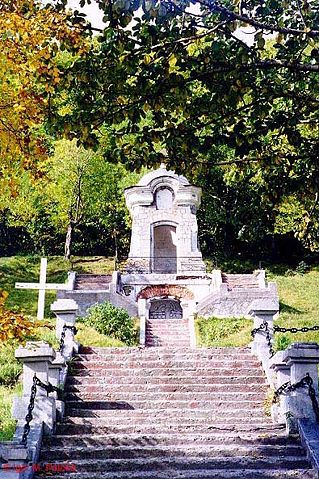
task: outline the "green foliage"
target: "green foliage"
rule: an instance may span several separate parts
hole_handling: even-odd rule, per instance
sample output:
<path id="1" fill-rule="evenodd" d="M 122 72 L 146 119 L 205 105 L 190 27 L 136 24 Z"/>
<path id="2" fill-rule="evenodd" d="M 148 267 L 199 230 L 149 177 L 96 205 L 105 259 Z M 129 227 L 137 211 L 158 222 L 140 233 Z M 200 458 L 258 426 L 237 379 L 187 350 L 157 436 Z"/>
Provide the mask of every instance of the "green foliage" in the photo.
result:
<path id="1" fill-rule="evenodd" d="M 94 305 L 88 309 L 88 315 L 85 319 L 86 324 L 95 328 L 99 333 L 107 335 L 122 341 L 127 345 L 133 345 L 136 341 L 136 331 L 134 325 L 134 320 L 129 315 L 127 311 L 122 308 L 115 307 L 109 302 L 107 301 L 103 303 Z"/>
<path id="2" fill-rule="evenodd" d="M 12 412 L 11 414 L 13 397 L 22 393 L 20 384 L 14 387 L 0 386 L 0 441 L 4 441 L 11 440 L 15 431 L 16 425 L 16 421 L 12 417 Z"/>
<path id="3" fill-rule="evenodd" d="M 251 340 L 251 336 L 250 334 L 252 327 L 252 321 L 242 318 L 218 318 L 213 317 L 209 318 L 198 318 L 196 322 L 196 329 L 198 340 L 200 346 L 219 347 L 234 346 L 238 347 L 243 346 L 247 346 Z"/>
<path id="4" fill-rule="evenodd" d="M 78 332 L 76 338 L 79 343 L 84 346 L 88 346 L 93 347 L 93 346 L 100 347 L 121 347 L 126 345 L 124 342 L 114 337 L 108 336 L 97 331 L 95 328 L 79 322 L 77 324 Z"/>
<path id="5" fill-rule="evenodd" d="M 14 351 L 18 347 L 18 343 L 14 342 L 7 342 L 2 344 L 0 348 L 0 385 L 5 385 L 7 386 L 15 384 L 22 370 L 22 366 L 15 358 Z"/>
<path id="6" fill-rule="evenodd" d="M 297 266 L 296 269 L 296 273 L 302 275 L 308 272 L 310 268 L 305 261 L 301 261 Z"/>
<path id="7" fill-rule="evenodd" d="M 72 228 L 71 244 L 73 252 L 79 251 L 84 253 L 105 252 L 111 254 L 128 248 L 129 232 L 128 228 L 129 218 L 125 203 L 123 189 L 136 183 L 141 175 L 128 172 L 123 165 L 115 165 L 105 161 L 100 152 L 89 151 L 77 146 L 75 141 L 60 140 L 54 143 L 53 155 L 42 165 L 41 175 L 35 180 L 28 170 L 24 172 L 16 180 L 16 193 L 13 198 L 9 193 L 3 198 L 4 204 L 0 208 L 3 212 L 6 229 L 19 228 L 20 233 L 25 232 L 33 245 L 32 249 L 40 253 L 51 252 L 55 254 L 63 252 L 65 237 L 69 227 Z"/>

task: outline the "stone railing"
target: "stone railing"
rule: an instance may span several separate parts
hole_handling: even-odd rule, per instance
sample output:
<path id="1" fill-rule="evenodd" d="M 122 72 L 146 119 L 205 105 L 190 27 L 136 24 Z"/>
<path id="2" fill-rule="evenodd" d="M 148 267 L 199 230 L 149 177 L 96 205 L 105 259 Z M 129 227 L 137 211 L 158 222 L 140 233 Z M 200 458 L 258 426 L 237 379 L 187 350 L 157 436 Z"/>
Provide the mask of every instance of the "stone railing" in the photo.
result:
<path id="1" fill-rule="evenodd" d="M 55 432 L 56 419 L 62 420 L 64 413 L 63 391 L 67 373 L 67 362 L 78 349 L 78 343 L 74 340 L 76 314 L 78 307 L 74 300 L 59 299 L 50 307 L 57 317 L 56 328 L 56 334 L 61 346 L 57 352 L 47 343 L 41 341 L 27 342 L 25 346 L 20 346 L 15 353 L 17 359 L 23 363 L 23 390 L 22 397 L 15 397 L 13 407 L 13 415 L 17 422 L 17 426 L 13 441 L 0 443 L 0 479 L 28 479 L 33 477 L 39 457 L 40 449 L 43 435 L 49 435 Z"/>
<path id="2" fill-rule="evenodd" d="M 307 451 L 309 457 L 317 471 L 319 471 L 319 419 L 318 384 L 319 345 L 315 343 L 293 343 L 285 350 L 274 353 L 273 346 L 273 340 L 274 330 L 281 330 L 272 324 L 277 313 L 276 308 L 270 304 L 262 304 L 258 302 L 252 304 L 250 313 L 254 319 L 253 341 L 251 345 L 252 353 L 258 357 L 262 364 L 269 384 L 274 392 L 274 397 L 271 411 L 273 422 L 285 425 L 288 434 L 299 432 L 302 441 Z"/>

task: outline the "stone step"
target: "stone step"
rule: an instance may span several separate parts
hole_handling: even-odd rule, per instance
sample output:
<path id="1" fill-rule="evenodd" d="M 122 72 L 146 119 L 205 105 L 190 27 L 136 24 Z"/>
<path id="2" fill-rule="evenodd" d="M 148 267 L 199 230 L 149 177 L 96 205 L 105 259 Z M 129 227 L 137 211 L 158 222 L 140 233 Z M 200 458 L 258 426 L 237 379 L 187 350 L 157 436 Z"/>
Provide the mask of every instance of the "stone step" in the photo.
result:
<path id="1" fill-rule="evenodd" d="M 236 356 L 243 355 L 252 357 L 251 353 L 249 348 L 231 348 L 226 347 L 214 348 L 189 348 L 186 350 L 182 348 L 168 349 L 161 349 L 157 351 L 153 350 L 152 353 L 140 347 L 82 347 L 80 349 L 80 354 L 91 354 L 93 353 L 106 356 L 119 354 L 124 356 L 138 354 L 144 355 L 155 354 L 163 355 L 164 354 L 170 355 L 181 354 L 186 356 L 196 354 L 202 357 L 206 355 L 217 355 Z"/>
<path id="2" fill-rule="evenodd" d="M 188 331 L 189 327 L 189 326 L 188 322 L 184 323 L 181 323 L 172 325 L 162 324 L 153 324 L 147 323 L 146 326 L 147 331 L 164 331 L 168 332 L 173 331 L 177 332 L 182 331 Z"/>
<path id="3" fill-rule="evenodd" d="M 245 469 L 266 470 L 279 468 L 283 470 L 296 469 L 305 469 L 309 468 L 309 463 L 305 457 L 292 456 L 260 457 L 249 457 L 235 456 L 229 457 L 221 456 L 217 458 L 201 458 L 190 456 L 186 458 L 174 457 L 168 457 L 164 455 L 156 458 L 113 459 L 99 459 L 95 458 L 94 460 L 81 459 L 71 460 L 78 472 L 130 472 L 138 472 L 144 469 L 148 471 L 161 471 L 166 470 L 167 473 L 180 471 L 201 470 L 239 470 L 243 472 Z M 61 461 L 55 459 L 54 463 L 58 465 Z"/>
<path id="4" fill-rule="evenodd" d="M 122 408 L 118 409 L 114 412 L 114 407 L 112 402 L 88 402 L 74 401 L 66 404 L 69 417 L 77 417 L 110 418 L 107 420 L 119 423 L 122 421 L 136 421 L 151 422 L 155 419 L 159 422 L 171 423 L 175 421 L 178 425 L 181 422 L 196 422 L 198 423 L 207 421 L 214 422 L 219 422 L 219 418 L 232 421 L 254 418 L 261 418 L 262 422 L 267 419 L 261 403 L 254 408 L 244 407 L 237 403 L 233 408 L 217 407 L 213 411 L 206 408 L 191 408 L 187 409 L 173 408 L 152 408 L 151 403 L 148 408 L 140 409 L 133 409 L 129 403 L 123 403 Z M 98 407 L 93 406 L 98 405 Z"/>
<path id="5" fill-rule="evenodd" d="M 151 426 L 168 427 L 172 430 L 181 426 L 196 426 L 218 431 L 223 432 L 236 431 L 240 432 L 243 423 L 249 430 L 258 431 L 266 427 L 268 429 L 272 424 L 271 418 L 267 416 L 260 410 L 250 411 L 249 414 L 241 409 L 233 409 L 229 416 L 225 412 L 221 411 L 214 413 L 206 409 L 193 409 L 185 411 L 180 409 L 163 410 L 157 409 L 142 410 L 126 409 L 119 410 L 114 413 L 114 410 L 92 410 L 84 408 L 68 408 L 68 415 L 60 425 L 71 424 L 99 426 L 115 425 L 131 425 L 148 428 Z"/>
<path id="6" fill-rule="evenodd" d="M 166 409 L 166 414 L 163 414 L 161 409 L 132 409 L 130 404 L 125 403 L 122 408 L 117 410 L 111 401 L 111 407 L 108 409 L 93 409 L 77 406 L 78 403 L 73 403 L 71 407 L 67 405 L 67 411 L 69 418 L 87 418 L 108 419 L 110 424 L 118 424 L 128 422 L 146 424 L 152 424 L 152 416 L 160 423 L 165 423 L 163 425 L 187 423 L 192 424 L 196 422 L 199 425 L 208 421 L 212 424 L 218 423 L 222 419 L 231 424 L 239 422 L 243 422 L 246 418 L 247 421 L 266 421 L 267 419 L 262 408 L 257 408 L 250 410 L 247 408 L 231 409 L 228 414 L 223 411 L 223 408 L 217 408 L 214 412 L 212 411 L 203 418 L 200 412 L 205 411 L 208 413 L 209 409 L 198 409 L 194 408 L 186 409 L 178 419 L 174 421 L 174 412 L 177 408 Z M 114 413 L 114 409 L 116 409 L 116 414 Z"/>
<path id="7" fill-rule="evenodd" d="M 271 430 L 271 424 L 270 420 L 263 423 L 255 419 L 251 420 L 246 418 L 230 419 L 225 419 L 221 422 L 208 423 L 200 422 L 189 423 L 182 421 L 174 423 L 170 421 L 157 423 L 151 422 L 143 424 L 126 422 L 113 425 L 110 421 L 103 421 L 99 418 L 95 418 L 96 420 L 78 417 L 73 419 L 82 420 L 82 425 L 77 421 L 77 424 L 67 423 L 62 423 L 57 425 L 56 433 L 59 435 L 76 436 L 89 434 L 96 435 L 114 434 L 118 435 L 137 434 L 143 435 L 160 434 L 165 430 L 165 433 L 174 435 L 179 434 L 197 434 L 219 432 L 224 431 L 226 438 L 230 432 L 236 431 L 241 433 L 250 432 L 258 432 L 262 431 L 266 434 L 269 434 Z"/>
<path id="8" fill-rule="evenodd" d="M 194 469 L 189 471 L 188 470 L 178 471 L 167 470 L 161 471 L 152 471 L 144 470 L 137 472 L 116 472 L 115 474 L 111 472 L 100 472 L 96 474 L 91 472 L 83 472 L 59 475 L 54 475 L 54 479 L 291 479 L 318 479 L 318 475 L 313 470 L 309 469 L 288 470 L 277 466 L 276 469 L 256 471 L 255 469 L 235 470 L 226 469 L 219 470 L 215 469 L 214 471 L 202 469 L 198 470 Z M 36 477 L 45 477 L 41 475 Z"/>
<path id="9" fill-rule="evenodd" d="M 287 446 L 300 446 L 300 442 L 298 438 L 293 436 L 287 436 L 284 430 L 274 427 L 272 431 L 267 434 L 262 434 L 259 432 L 233 432 L 228 430 L 224 433 L 212 431 L 208 433 L 195 434 L 187 433 L 182 434 L 178 432 L 169 434 L 165 433 L 159 433 L 155 435 L 139 434 L 115 434 L 103 435 L 83 434 L 78 436 L 58 435 L 44 437 L 44 443 L 46 447 L 81 447 L 88 446 L 92 447 L 107 446 L 134 446 L 138 447 L 143 446 L 179 445 L 183 446 L 188 445 L 231 445 L 243 445 L 252 447 L 264 445 Z"/>
<path id="10" fill-rule="evenodd" d="M 119 387 L 119 389 L 141 387 L 157 387 L 157 388 L 175 385 L 179 387 L 191 387 L 196 381 L 196 385 L 200 388 L 215 386 L 224 388 L 228 386 L 232 388 L 236 386 L 240 387 L 249 386 L 254 386 L 262 388 L 266 385 L 265 379 L 262 375 L 249 377 L 243 376 L 218 376 L 218 383 L 216 378 L 212 377 L 170 376 L 172 375 L 166 375 L 155 377 L 150 376 L 148 377 L 134 376 L 130 378 L 117 376 L 118 377 L 104 376 L 93 377 L 89 375 L 84 376 L 78 375 L 80 376 L 69 376 L 66 385 L 79 385 L 84 386 L 93 384 L 98 386 L 102 385 Z"/>
<path id="11" fill-rule="evenodd" d="M 134 384 L 128 383 L 124 384 L 110 383 L 106 380 L 105 382 L 100 382 L 99 384 L 92 382 L 85 384 L 75 384 L 67 383 L 64 391 L 68 393 L 71 392 L 75 393 L 79 392 L 84 394 L 95 393 L 99 393 L 103 392 L 107 394 L 113 394 L 122 393 L 129 394 L 146 393 L 144 394 L 154 393 L 158 394 L 163 393 L 197 393 L 221 393 L 224 386 L 223 384 L 215 384 L 214 382 L 210 384 L 195 384 L 193 383 L 186 385 L 182 383 L 164 384 L 147 384 L 149 383 L 141 384 L 138 383 Z M 243 393 L 252 392 L 265 393 L 268 389 L 267 385 L 254 383 L 250 384 L 235 384 L 231 386 L 231 391 L 234 393 Z"/>
<path id="12" fill-rule="evenodd" d="M 120 445 L 104 446 L 84 446 L 60 447 L 56 446 L 49 448 L 42 448 L 41 456 L 41 460 L 51 462 L 58 460 L 72 461 L 83 458 L 87 459 L 117 459 L 156 458 L 163 457 L 167 458 L 172 457 L 179 458 L 183 457 L 204 458 L 235 457 L 239 455 L 243 458 L 250 456 L 257 458 L 272 458 L 278 456 L 298 456 L 300 459 L 306 455 L 303 449 L 300 445 L 263 445 L 251 447 L 238 444 L 229 445 L 227 444 L 215 445 L 202 444 L 184 445 L 163 445 L 159 446 L 155 444 L 146 446 L 131 445 L 127 446 Z"/>
<path id="13" fill-rule="evenodd" d="M 100 360 L 96 359 L 89 361 L 76 360 L 72 362 L 72 369 L 97 368 L 111 369 L 140 368 L 147 369 L 170 368 L 174 369 L 178 368 L 193 369 L 208 367 L 213 371 L 216 369 L 224 369 L 229 368 L 229 369 L 254 368 L 259 371 L 259 364 L 252 361 L 235 360 L 237 361 L 226 360 L 224 361 L 214 359 L 210 360 L 197 360 L 191 361 L 181 360 L 152 360 L 144 361 L 141 359 L 126 361 L 114 361 L 100 358 Z"/>
<path id="14" fill-rule="evenodd" d="M 147 348 L 152 347 L 161 347 L 176 346 L 176 345 L 188 347 L 190 344 L 190 340 L 186 341 L 177 341 L 179 342 L 172 340 L 173 341 L 156 339 L 152 340 L 146 339 L 145 341 L 145 345 Z"/>
<path id="15" fill-rule="evenodd" d="M 173 367 L 168 368 L 160 367 L 149 369 L 139 367 L 128 369 L 114 369 L 108 370 L 102 367 L 90 368 L 72 367 L 72 376 L 81 375 L 94 377 L 97 376 L 116 376 L 127 377 L 125 376 L 134 377 L 160 377 L 169 375 L 172 377 L 187 376 L 189 377 L 214 378 L 218 381 L 220 376 L 233 377 L 247 377 L 256 376 L 256 370 L 253 368 L 238 368 L 235 373 L 234 370 L 227 368 L 211 368 Z"/>
<path id="16" fill-rule="evenodd" d="M 231 404 L 238 405 L 263 404 L 265 400 L 265 396 L 264 392 L 255 390 L 242 392 L 236 391 L 228 391 L 196 392 L 192 391 L 188 392 L 184 391 L 164 392 L 155 392 L 145 391 L 140 393 L 123 391 L 117 392 L 100 391 L 93 392 L 85 390 L 81 390 L 77 392 L 69 392 L 65 393 L 64 398 L 67 402 L 79 399 L 87 401 L 106 401 L 111 400 L 125 403 L 136 404 L 143 403 L 148 401 L 150 407 L 155 404 L 166 402 L 172 403 L 168 407 L 170 408 L 178 402 L 185 402 L 186 407 L 190 402 L 195 403 L 209 402 L 216 406 L 225 407 L 227 404 L 227 408 L 231 407 Z"/>
<path id="17" fill-rule="evenodd" d="M 244 362 L 249 361 L 259 366 L 260 361 L 251 354 L 240 354 L 236 355 L 232 354 L 217 354 L 211 353 L 203 354 L 199 354 L 195 348 L 188 353 L 185 354 L 181 352 L 168 353 L 159 349 L 147 350 L 142 348 L 130 354 L 100 354 L 96 353 L 84 354 L 77 354 L 73 359 L 74 362 L 106 361 L 122 362 L 130 362 L 138 360 L 143 361 L 143 363 L 152 362 L 157 360 L 164 361 L 183 361 L 187 362 L 200 361 L 204 361 L 209 362 L 209 361 L 221 363 L 225 361 L 228 362 L 235 362 L 239 361 Z"/>
<path id="18" fill-rule="evenodd" d="M 263 407 L 264 401 L 262 400 L 241 400 L 239 404 L 239 400 L 212 399 L 204 400 L 197 400 L 191 398 L 187 400 L 177 400 L 173 401 L 161 400 L 155 400 L 150 402 L 149 399 L 134 399 L 119 401 L 114 400 L 106 401 L 99 400 L 95 401 L 68 400 L 66 405 L 68 409 L 84 409 L 101 411 L 106 410 L 114 410 L 129 409 L 133 410 L 140 409 L 146 410 L 155 409 L 164 409 L 168 410 L 175 409 L 183 409 L 187 410 L 192 409 L 201 409 L 222 410 L 226 408 L 229 410 L 238 408 L 240 406 L 240 410 L 246 411 L 251 409 Z"/>

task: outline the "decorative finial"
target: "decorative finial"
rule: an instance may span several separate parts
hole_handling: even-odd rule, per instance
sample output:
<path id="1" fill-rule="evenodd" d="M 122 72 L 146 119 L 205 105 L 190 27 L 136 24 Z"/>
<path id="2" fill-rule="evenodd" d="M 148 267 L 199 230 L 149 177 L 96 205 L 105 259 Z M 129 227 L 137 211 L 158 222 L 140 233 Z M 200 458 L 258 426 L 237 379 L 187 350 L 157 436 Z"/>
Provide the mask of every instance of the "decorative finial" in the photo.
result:
<path id="1" fill-rule="evenodd" d="M 161 163 L 160 166 L 161 169 L 166 169 L 166 164 L 165 163 Z"/>

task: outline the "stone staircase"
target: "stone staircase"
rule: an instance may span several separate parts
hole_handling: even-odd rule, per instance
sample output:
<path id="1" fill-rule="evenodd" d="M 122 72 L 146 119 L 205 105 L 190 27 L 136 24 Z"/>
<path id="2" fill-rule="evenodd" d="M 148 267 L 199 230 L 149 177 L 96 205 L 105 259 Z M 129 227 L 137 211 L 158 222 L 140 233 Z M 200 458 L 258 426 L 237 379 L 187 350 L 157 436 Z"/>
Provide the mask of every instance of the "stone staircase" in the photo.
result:
<path id="1" fill-rule="evenodd" d="M 228 290 L 241 289 L 259 289 L 259 282 L 257 276 L 254 274 L 230 274 L 222 273 L 222 283 L 227 284 Z"/>
<path id="2" fill-rule="evenodd" d="M 109 287 L 112 280 L 112 275 L 104 275 L 84 274 L 77 274 L 75 284 L 75 290 L 109 290 Z"/>
<path id="3" fill-rule="evenodd" d="M 317 477 L 311 468 L 297 437 L 287 437 L 283 428 L 273 425 L 264 410 L 267 389 L 262 369 L 248 349 L 223 348 L 193 349 L 182 347 L 152 348 L 83 348 L 75 358 L 66 384 L 66 418 L 57 428 L 56 435 L 46 440 L 42 448 L 41 461 L 63 467 L 66 463 L 74 468 L 77 472 L 54 473 L 55 479 L 236 479 L 286 479 L 291 478 L 308 479 Z"/>
<path id="4" fill-rule="evenodd" d="M 152 346 L 181 347 L 190 348 L 190 334 L 188 320 L 182 319 L 148 319 L 146 323 L 146 334 L 145 343 L 148 347 Z"/>

